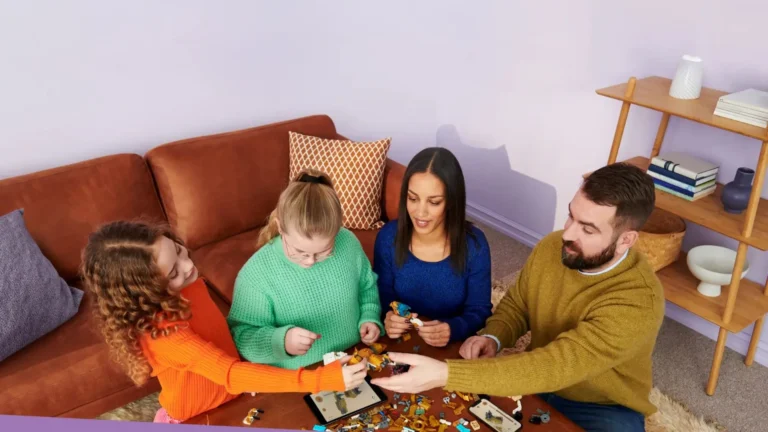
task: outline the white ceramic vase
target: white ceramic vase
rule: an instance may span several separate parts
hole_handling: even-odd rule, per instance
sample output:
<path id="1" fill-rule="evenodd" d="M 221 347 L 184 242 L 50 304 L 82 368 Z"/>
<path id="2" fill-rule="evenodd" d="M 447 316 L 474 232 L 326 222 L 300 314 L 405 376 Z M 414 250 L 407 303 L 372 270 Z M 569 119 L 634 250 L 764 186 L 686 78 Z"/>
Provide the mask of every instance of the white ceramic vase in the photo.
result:
<path id="1" fill-rule="evenodd" d="M 676 73 L 669 90 L 669 95 L 674 98 L 687 100 L 692 99 L 696 99 L 700 96 L 702 85 L 703 70 L 702 59 L 698 57 L 689 55 L 684 55 L 679 64 Z"/>

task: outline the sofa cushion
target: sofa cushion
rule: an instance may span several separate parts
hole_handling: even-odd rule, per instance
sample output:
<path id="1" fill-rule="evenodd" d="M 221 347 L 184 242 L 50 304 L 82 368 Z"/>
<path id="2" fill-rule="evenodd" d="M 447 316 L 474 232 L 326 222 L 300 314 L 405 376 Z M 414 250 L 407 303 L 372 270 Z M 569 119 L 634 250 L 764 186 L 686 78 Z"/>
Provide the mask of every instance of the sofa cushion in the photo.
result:
<path id="1" fill-rule="evenodd" d="M 0 299 L 0 361 L 63 324 L 77 313 L 83 296 L 83 291 L 71 287 L 60 277 L 51 263 L 43 255 L 29 233 L 24 222 L 22 209 L 0 216 Z"/>
<path id="2" fill-rule="evenodd" d="M 289 180 L 295 180 L 303 169 L 311 168 L 326 173 L 332 180 L 343 211 L 343 226 L 349 229 L 374 230 L 383 227 L 381 204 L 382 188 L 384 171 L 391 140 L 388 138 L 370 142 L 356 142 L 348 140 L 322 138 L 290 132 L 290 171 Z"/>
<path id="3" fill-rule="evenodd" d="M 356 235 L 360 242 L 366 255 L 371 263 L 373 263 L 373 253 L 376 236 L 378 235 L 379 230 L 371 231 L 373 230 L 351 230 Z"/>
<path id="4" fill-rule="evenodd" d="M 234 283 L 238 273 L 245 263 L 256 251 L 257 238 L 261 227 L 222 240 L 192 251 L 191 257 L 202 276 L 209 282 L 209 286 L 215 290 L 221 297 L 231 304 L 234 288 Z"/>
<path id="5" fill-rule="evenodd" d="M 46 416 L 58 416 L 128 388 L 135 386 L 123 371 L 108 358 L 108 349 L 97 328 L 93 317 L 91 294 L 85 293 L 80 309 L 74 317 L 59 327 L 0 363 L 0 406 L 3 414 Z"/>
<path id="6" fill-rule="evenodd" d="M 206 278 L 211 288 L 230 304 L 232 300 L 235 280 L 240 270 L 247 261 L 256 251 L 256 243 L 261 227 L 203 247 L 193 251 L 191 256 L 201 275 Z M 372 262 L 375 239 L 378 231 L 364 230 L 353 230 L 360 241 L 368 258 Z"/>
<path id="7" fill-rule="evenodd" d="M 329 116 L 312 116 L 244 130 L 184 140 L 163 145 L 149 151 L 146 156 L 151 168 L 169 221 L 175 232 L 193 249 L 254 229 L 264 224 L 277 203 L 279 195 L 288 183 L 289 156 L 288 133 L 294 131 L 315 136 L 331 138 L 336 136 L 335 126 Z"/>
<path id="8" fill-rule="evenodd" d="M 146 162 L 137 154 L 120 154 L 90 160 L 22 176 L 0 180 L 0 215 L 23 207 L 26 225 L 34 240 L 62 277 L 70 282 L 76 279 L 82 251 L 87 242 L 88 235 L 100 224 L 118 219 L 133 219 L 140 218 L 150 221 L 164 221 L 164 215 Z"/>

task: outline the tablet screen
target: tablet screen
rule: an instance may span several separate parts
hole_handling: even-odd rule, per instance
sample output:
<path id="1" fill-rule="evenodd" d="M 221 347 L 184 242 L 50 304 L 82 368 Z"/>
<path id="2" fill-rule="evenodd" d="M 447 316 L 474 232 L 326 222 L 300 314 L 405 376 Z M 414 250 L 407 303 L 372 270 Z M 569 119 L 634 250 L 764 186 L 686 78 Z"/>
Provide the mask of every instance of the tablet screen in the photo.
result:
<path id="1" fill-rule="evenodd" d="M 387 397 L 379 387 L 372 386 L 367 379 L 358 388 L 344 392 L 335 392 L 331 391 L 312 394 L 305 396 L 305 400 L 312 410 L 320 422 L 324 425 L 367 410 L 386 401 Z"/>

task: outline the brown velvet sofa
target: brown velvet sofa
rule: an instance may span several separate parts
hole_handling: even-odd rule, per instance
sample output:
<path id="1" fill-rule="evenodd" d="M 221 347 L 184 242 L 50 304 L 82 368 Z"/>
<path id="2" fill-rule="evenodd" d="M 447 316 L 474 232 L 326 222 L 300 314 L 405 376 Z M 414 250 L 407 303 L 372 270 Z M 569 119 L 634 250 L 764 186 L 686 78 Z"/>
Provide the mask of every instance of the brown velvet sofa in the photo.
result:
<path id="1" fill-rule="evenodd" d="M 28 228 L 44 254 L 70 284 L 79 288 L 78 265 L 89 233 L 102 223 L 120 219 L 168 222 L 188 245 L 201 274 L 208 280 L 212 295 L 226 314 L 231 301 L 234 280 L 240 268 L 255 251 L 256 236 L 288 181 L 289 158 L 288 131 L 328 138 L 341 138 L 329 116 L 318 115 L 232 132 L 184 140 L 163 145 L 149 151 L 144 158 L 134 154 L 117 154 L 0 181 L 0 215 L 22 207 Z M 78 313 L 69 321 L 0 363 L 0 414 L 92 418 L 160 389 L 156 380 L 138 389 L 109 358 L 106 344 L 102 340 L 91 313 L 92 297 L 86 293 Z M 387 159 L 382 199 L 383 221 L 397 217 L 399 191 L 404 172 L 402 165 Z M 355 231 L 370 259 L 377 231 Z"/>

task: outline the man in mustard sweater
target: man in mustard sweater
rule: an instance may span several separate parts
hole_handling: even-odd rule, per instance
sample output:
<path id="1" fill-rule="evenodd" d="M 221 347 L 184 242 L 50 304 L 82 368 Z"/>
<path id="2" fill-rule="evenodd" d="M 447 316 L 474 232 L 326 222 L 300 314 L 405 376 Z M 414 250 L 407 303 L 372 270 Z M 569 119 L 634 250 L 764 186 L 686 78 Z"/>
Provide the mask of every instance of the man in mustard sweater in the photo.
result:
<path id="1" fill-rule="evenodd" d="M 478 336 L 471 336 L 461 347 L 462 360 L 440 361 L 412 354 L 391 353 L 392 360 L 412 365 L 411 371 L 401 375 L 373 380 L 375 384 L 397 392 L 413 393 L 437 387 L 449 390 L 503 396 L 538 394 L 559 411 L 588 431 L 644 431 L 644 418 L 657 410 L 648 399 L 652 387 L 651 356 L 664 314 L 664 299 L 662 287 L 649 263 L 633 248 L 641 228 L 654 208 L 655 192 L 652 179 L 640 169 L 627 164 L 612 164 L 595 171 L 585 181 L 569 205 L 569 216 L 564 228 L 547 236 L 538 243 L 515 281 Z M 511 346 L 530 329 L 532 341 L 525 353 L 495 357 L 500 349 Z"/>

